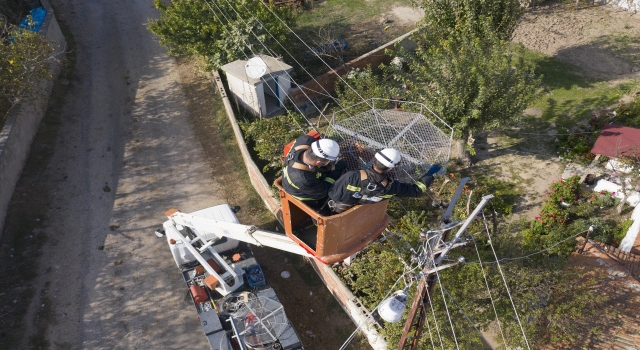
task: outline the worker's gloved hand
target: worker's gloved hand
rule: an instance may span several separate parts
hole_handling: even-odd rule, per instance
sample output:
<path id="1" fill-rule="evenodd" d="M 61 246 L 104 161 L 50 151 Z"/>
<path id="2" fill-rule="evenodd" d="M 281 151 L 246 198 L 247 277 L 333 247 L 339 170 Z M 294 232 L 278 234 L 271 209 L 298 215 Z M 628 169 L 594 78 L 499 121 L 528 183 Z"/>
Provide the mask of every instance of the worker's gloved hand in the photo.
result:
<path id="1" fill-rule="evenodd" d="M 334 169 L 332 169 L 341 173 L 345 170 L 347 169 L 347 163 L 343 159 L 339 159 L 334 165 Z"/>
<path id="2" fill-rule="evenodd" d="M 337 180 L 343 173 L 346 169 L 347 168 L 347 164 L 344 160 L 340 160 L 331 166 L 330 171 L 327 172 L 326 175 L 331 178 L 335 180 Z"/>
<path id="3" fill-rule="evenodd" d="M 420 178 L 420 182 L 422 182 L 427 188 L 430 187 L 434 180 L 434 176 L 431 174 L 427 173 Z"/>
<path id="4" fill-rule="evenodd" d="M 426 175 L 431 175 L 436 173 L 440 171 L 442 167 L 441 164 L 433 164 L 430 169 L 427 171 Z"/>

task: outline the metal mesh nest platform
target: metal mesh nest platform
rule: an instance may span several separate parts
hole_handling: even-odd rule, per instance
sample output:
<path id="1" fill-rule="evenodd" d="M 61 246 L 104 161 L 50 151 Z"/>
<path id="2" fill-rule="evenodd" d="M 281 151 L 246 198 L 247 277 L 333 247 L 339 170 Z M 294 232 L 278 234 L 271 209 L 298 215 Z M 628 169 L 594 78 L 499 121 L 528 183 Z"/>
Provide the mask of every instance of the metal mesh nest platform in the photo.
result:
<path id="1" fill-rule="evenodd" d="M 425 106 L 421 104 L 412 103 L 407 110 L 397 109 L 379 109 L 373 108 L 354 115 L 347 115 L 348 109 L 334 113 L 328 129 L 326 135 L 340 144 L 340 155 L 347 163 L 349 170 L 362 169 L 367 168 L 371 163 L 376 152 L 385 148 L 394 148 L 402 154 L 402 161 L 392 174 L 396 179 L 403 181 L 415 180 L 425 173 L 434 164 L 443 164 L 443 172 L 449 159 L 453 133 L 451 128 Z M 374 100 L 370 100 L 370 106 L 374 106 Z"/>
<path id="2" fill-rule="evenodd" d="M 272 299 L 263 297 L 254 297 L 245 302 L 240 303 L 238 310 L 231 314 L 239 331 L 239 336 L 246 345 L 252 348 L 259 348 L 266 347 L 274 343 L 290 326 L 282 305 L 278 302 Z"/>

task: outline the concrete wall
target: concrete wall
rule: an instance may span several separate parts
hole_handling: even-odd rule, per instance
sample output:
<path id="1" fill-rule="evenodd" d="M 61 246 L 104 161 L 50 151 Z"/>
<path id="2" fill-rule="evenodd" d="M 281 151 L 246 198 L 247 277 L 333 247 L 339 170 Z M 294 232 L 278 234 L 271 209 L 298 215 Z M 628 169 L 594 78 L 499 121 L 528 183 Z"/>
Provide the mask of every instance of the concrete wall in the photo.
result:
<path id="1" fill-rule="evenodd" d="M 214 82 L 223 100 L 225 108 L 233 128 L 235 137 L 242 155 L 251 183 L 262 199 L 269 210 L 276 214 L 279 219 L 282 219 L 280 204 L 279 200 L 273 199 L 273 192 L 271 187 L 264 177 L 262 173 L 252 159 L 243 137 L 227 95 L 226 90 L 221 80 L 218 71 L 213 71 Z"/>
<path id="2" fill-rule="evenodd" d="M 241 106 L 250 112 L 255 115 L 259 115 L 260 111 L 260 107 L 254 86 L 232 75 L 228 74 L 226 75 L 228 86 L 229 84 L 230 93 L 237 102 L 239 106 Z"/>
<path id="3" fill-rule="evenodd" d="M 54 55 L 50 60 L 51 70 L 54 77 L 41 82 L 38 87 L 38 93 L 41 97 L 27 104 L 15 106 L 0 133 L 0 236 L 4 225 L 7 210 L 17 182 L 20 177 L 22 170 L 28 156 L 32 142 L 47 108 L 48 100 L 53 85 L 53 81 L 59 72 L 62 58 L 66 49 L 66 42 L 55 17 L 52 8 L 46 0 L 40 0 L 47 13 L 41 29 L 40 34 L 48 40 L 54 48 Z"/>
<path id="4" fill-rule="evenodd" d="M 392 57 L 384 53 L 386 49 L 394 50 L 397 43 L 404 48 L 411 51 L 416 47 L 415 43 L 411 42 L 410 37 L 415 31 L 414 30 L 387 43 L 366 54 L 346 63 L 346 64 L 330 71 L 306 83 L 299 85 L 299 87 L 290 90 L 289 95 L 290 100 L 304 112 L 314 110 L 309 108 L 310 103 L 309 99 L 316 103 L 324 98 L 323 94 L 327 92 L 331 93 L 339 76 L 345 75 L 350 71 L 359 68 L 364 68 L 367 66 L 377 67 L 382 63 L 388 64 Z"/>

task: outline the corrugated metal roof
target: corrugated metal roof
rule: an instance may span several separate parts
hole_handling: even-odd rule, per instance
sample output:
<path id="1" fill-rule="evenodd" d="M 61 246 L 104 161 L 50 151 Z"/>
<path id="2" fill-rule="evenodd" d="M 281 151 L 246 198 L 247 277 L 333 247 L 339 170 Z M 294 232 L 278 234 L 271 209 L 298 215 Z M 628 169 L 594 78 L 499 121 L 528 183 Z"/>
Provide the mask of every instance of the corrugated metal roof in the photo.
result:
<path id="1" fill-rule="evenodd" d="M 630 155 L 638 157 L 640 156 L 640 129 L 611 124 L 609 124 L 604 126 L 603 130 L 592 148 L 591 153 L 603 155 L 613 158 L 618 158 L 622 155 Z"/>

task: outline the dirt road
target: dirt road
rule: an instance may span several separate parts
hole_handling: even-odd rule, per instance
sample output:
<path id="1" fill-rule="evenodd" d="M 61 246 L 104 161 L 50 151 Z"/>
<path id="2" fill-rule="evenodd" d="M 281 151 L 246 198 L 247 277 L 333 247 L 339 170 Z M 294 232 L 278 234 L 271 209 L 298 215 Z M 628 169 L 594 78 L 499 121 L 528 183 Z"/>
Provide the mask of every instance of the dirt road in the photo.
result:
<path id="1" fill-rule="evenodd" d="M 165 241 L 154 237 L 153 232 L 164 220 L 162 213 L 170 207 L 190 211 L 222 203 L 240 205 L 243 209 L 238 217 L 244 223 L 268 222 L 260 218 L 260 202 L 243 179 L 242 163 L 229 150 L 228 118 L 215 112 L 221 104 L 208 78 L 186 59 L 176 60 L 169 58 L 146 27 L 147 20 L 158 15 L 151 0 L 128 1 L 94 0 L 51 0 L 73 50 L 68 55 L 62 75 L 55 83 L 47 114 L 44 118 L 10 205 L 0 247 L 0 349 L 208 349 L 208 345 Z M 355 328 L 307 262 L 299 258 L 266 248 L 254 249 L 268 279 L 308 349 L 338 349 Z M 368 345 L 353 340 L 351 349 L 367 349 Z M 281 279 L 280 272 L 286 269 L 292 273 L 289 279 Z"/>
<path id="2" fill-rule="evenodd" d="M 42 296 L 44 288 L 52 306 L 45 338 L 55 348 L 115 349 L 120 348 L 174 348 L 201 349 L 209 346 L 199 332 L 194 333 L 200 326 L 192 310 L 185 306 L 182 282 L 165 244 L 151 233 L 162 222 L 164 210 L 174 207 L 187 211 L 222 203 L 215 180 L 190 125 L 174 62 L 156 42 L 145 26 L 148 18 L 157 16 L 152 1 L 60 0 L 53 2 L 57 12 L 68 24 L 77 44 L 76 78 L 71 81 L 70 97 L 60 111 L 61 126 L 54 153 L 46 171 L 50 178 L 60 179 L 52 190 L 56 205 L 49 210 L 44 228 L 49 239 L 43 250 L 36 293 Z M 29 319 L 33 319 L 44 302 L 34 297 L 29 308 Z M 34 332 L 36 328 L 27 327 L 27 332 Z"/>

